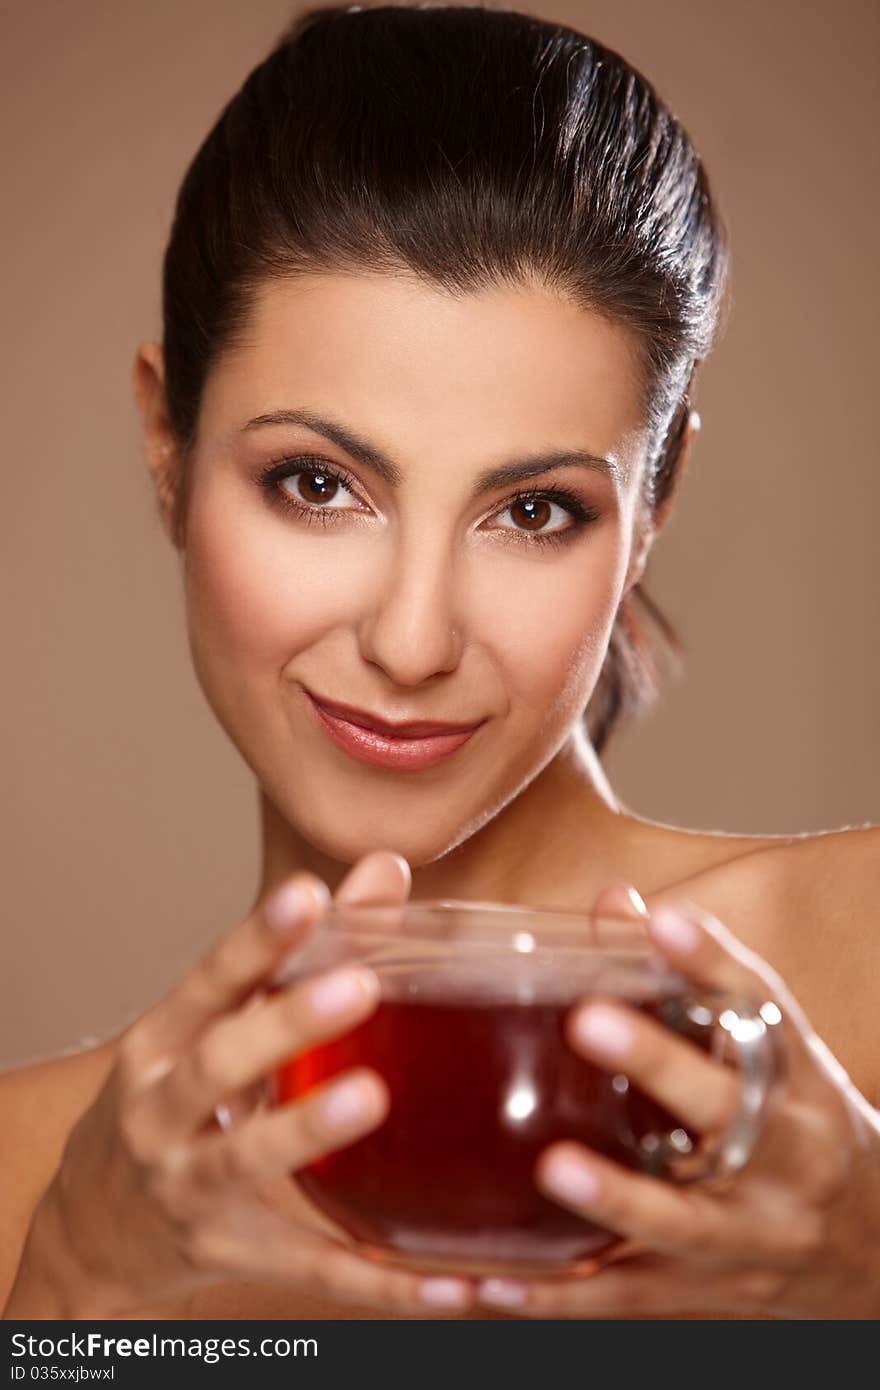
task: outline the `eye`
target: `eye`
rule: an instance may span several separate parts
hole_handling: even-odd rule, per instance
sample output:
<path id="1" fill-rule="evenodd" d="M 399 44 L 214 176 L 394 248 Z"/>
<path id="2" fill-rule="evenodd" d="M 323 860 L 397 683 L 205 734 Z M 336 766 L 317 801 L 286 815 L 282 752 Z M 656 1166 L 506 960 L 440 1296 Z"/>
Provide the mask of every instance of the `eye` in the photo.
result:
<path id="1" fill-rule="evenodd" d="M 516 538 L 539 544 L 565 543 L 600 517 L 597 508 L 587 506 L 577 495 L 564 489 L 530 490 L 518 495 L 496 516 L 512 515 L 514 526 L 502 526 L 497 529 Z M 560 516 L 568 519 L 567 524 L 552 525 L 555 511 L 557 522 Z"/>
<path id="2" fill-rule="evenodd" d="M 571 520 L 571 512 L 564 506 L 545 495 L 531 494 L 518 497 L 497 515 L 510 514 L 513 518 L 516 529 L 524 529 L 532 533 L 566 528 L 558 526 L 559 518 Z M 553 519 L 554 509 L 557 514 L 557 526 L 548 525 Z"/>
<path id="3" fill-rule="evenodd" d="M 363 512 L 364 508 L 359 504 L 354 488 L 340 468 L 330 466 L 319 459 L 304 458 L 295 460 L 285 459 L 272 464 L 260 474 L 258 481 L 272 504 L 297 514 L 310 523 L 314 520 L 327 524 L 335 520 L 340 512 L 349 511 Z M 355 499 L 355 507 L 346 504 L 346 497 Z"/>
<path id="4" fill-rule="evenodd" d="M 344 494 L 352 494 L 342 477 L 328 467 L 313 463 L 286 469 L 282 476 L 276 479 L 279 489 L 299 502 L 324 508 L 331 507 L 339 508 L 339 504 L 344 502 Z M 293 484 L 288 488 L 287 483 Z"/>
<path id="5" fill-rule="evenodd" d="M 359 499 L 354 481 L 337 465 L 331 466 L 320 458 L 303 457 L 295 459 L 286 458 L 270 464 L 257 478 L 271 505 L 294 514 L 309 524 L 333 525 L 341 519 L 340 513 L 352 512 L 362 516 L 370 510 Z M 500 525 L 490 528 L 503 538 L 535 547 L 567 543 L 600 517 L 600 512 L 587 504 L 576 494 L 563 488 L 535 489 L 515 495 L 495 517 L 502 517 L 508 513 L 513 517 L 513 526 Z M 568 524 L 547 526 L 561 515 L 568 518 Z M 355 506 L 347 505 L 347 499 L 354 499 Z"/>

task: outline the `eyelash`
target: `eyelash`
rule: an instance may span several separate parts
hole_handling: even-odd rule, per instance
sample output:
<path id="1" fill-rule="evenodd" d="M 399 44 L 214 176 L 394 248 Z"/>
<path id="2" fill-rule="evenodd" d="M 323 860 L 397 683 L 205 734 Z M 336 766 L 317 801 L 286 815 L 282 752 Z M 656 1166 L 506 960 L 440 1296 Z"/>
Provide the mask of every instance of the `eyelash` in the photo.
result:
<path id="1" fill-rule="evenodd" d="M 278 486 L 281 481 L 304 474 L 317 474 L 333 482 L 340 483 L 350 491 L 356 492 L 356 482 L 338 466 L 329 467 L 322 459 L 301 456 L 295 459 L 285 458 L 271 462 L 258 476 L 258 484 L 266 493 L 271 504 L 293 512 L 311 525 L 314 520 L 325 526 L 335 524 L 333 509 L 311 506 L 297 500 Z M 520 501 L 545 500 L 563 506 L 573 516 L 573 524 L 560 531 L 542 533 L 500 527 L 502 535 L 542 546 L 565 544 L 597 520 L 601 514 L 596 508 L 585 505 L 577 495 L 563 488 L 557 488 L 532 489 L 516 493 L 499 512 L 504 512 Z"/>

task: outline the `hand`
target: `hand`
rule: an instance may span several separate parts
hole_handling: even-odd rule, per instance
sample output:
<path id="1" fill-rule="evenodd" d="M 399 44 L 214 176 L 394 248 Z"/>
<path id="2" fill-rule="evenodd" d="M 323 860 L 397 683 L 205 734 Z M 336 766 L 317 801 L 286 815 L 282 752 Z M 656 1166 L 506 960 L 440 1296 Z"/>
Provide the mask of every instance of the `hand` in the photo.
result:
<path id="1" fill-rule="evenodd" d="M 678 973 L 702 986 L 742 993 L 775 1004 L 782 1014 L 787 1057 L 787 1084 L 773 1089 L 760 1139 L 748 1164 L 731 1178 L 685 1186 L 631 1172 L 573 1141 L 555 1143 L 543 1151 L 536 1167 L 537 1184 L 548 1197 L 620 1234 L 624 1241 L 605 1266 L 583 1276 L 541 1281 L 484 1280 L 478 1288 L 478 1301 L 536 1318 L 662 1315 L 707 1310 L 808 1318 L 875 1318 L 880 1316 L 880 1118 L 816 1034 L 781 979 L 714 917 L 690 902 L 648 913 L 635 891 L 617 884 L 593 913 L 644 915 L 646 931 Z M 618 1003 L 589 1001 L 568 1015 L 568 1040 L 575 1050 L 596 1063 L 625 1072 L 640 1088 L 678 1116 L 691 1132 L 711 1133 L 726 1128 L 738 1108 L 739 1084 L 730 1070 L 645 1016 Z"/>
<path id="2" fill-rule="evenodd" d="M 109 1080 L 68 1136 L 59 1169 L 37 1208 L 5 1317 L 127 1317 L 172 1304 L 206 1286 L 238 1278 L 282 1283 L 312 1293 L 421 1316 L 463 1308 L 474 1287 L 465 1280 L 424 1277 L 371 1264 L 309 1221 L 304 1200 L 302 1225 L 274 1209 L 260 1188 L 375 1128 L 387 1115 L 388 1091 L 380 1076 L 366 1068 L 350 1069 L 296 1102 L 252 1112 L 224 1133 L 213 1118 L 216 1105 L 238 1104 L 276 1067 L 308 1046 L 340 1035 L 368 1016 L 378 1004 L 378 978 L 363 966 L 341 967 L 269 996 L 262 992 L 281 962 L 309 935 L 330 897 L 325 883 L 303 872 L 284 885 L 298 891 L 299 909 L 288 908 L 279 927 L 270 924 L 266 902 L 226 934 L 173 990 L 122 1034 Z M 338 889 L 337 900 L 406 901 L 410 887 L 409 866 L 396 854 L 377 852 L 359 861 Z"/>

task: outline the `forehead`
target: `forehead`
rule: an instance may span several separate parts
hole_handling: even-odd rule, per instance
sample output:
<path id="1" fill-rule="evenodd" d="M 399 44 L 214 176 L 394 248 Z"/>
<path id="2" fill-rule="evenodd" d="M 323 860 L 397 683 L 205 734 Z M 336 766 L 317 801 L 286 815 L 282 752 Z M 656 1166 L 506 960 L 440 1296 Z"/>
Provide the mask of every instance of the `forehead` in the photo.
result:
<path id="1" fill-rule="evenodd" d="M 482 439 L 497 449 L 509 444 L 571 444 L 601 452 L 629 450 L 641 441 L 643 428 L 639 358 L 632 331 L 532 284 L 498 286 L 476 293 L 454 295 L 409 276 L 328 272 L 266 281 L 257 290 L 234 346 L 221 359 L 206 386 L 203 409 L 226 417 L 214 423 L 230 428 L 259 413 L 302 405 L 343 417 L 399 444 L 402 440 L 473 451 Z"/>

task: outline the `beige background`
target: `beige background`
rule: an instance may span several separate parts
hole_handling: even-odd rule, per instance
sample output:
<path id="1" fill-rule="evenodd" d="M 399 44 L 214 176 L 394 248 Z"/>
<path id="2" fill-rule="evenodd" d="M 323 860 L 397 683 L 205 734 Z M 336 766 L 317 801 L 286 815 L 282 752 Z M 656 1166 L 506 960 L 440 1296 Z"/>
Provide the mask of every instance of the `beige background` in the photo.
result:
<path id="1" fill-rule="evenodd" d="M 142 1010 L 250 900 L 257 870 L 256 799 L 249 774 L 204 703 L 189 664 L 175 558 L 156 521 L 129 391 L 130 364 L 137 340 L 158 330 L 159 267 L 177 183 L 209 124 L 293 12 L 286 0 L 55 0 L 9 0 L 2 6 L 4 427 L 2 586 L 4 613 L 3 825 L 5 905 L 0 986 L 0 1065 L 68 1048 Z M 880 11 L 874 1 L 737 0 L 600 0 L 535 8 L 534 13 L 569 21 L 621 51 L 655 81 L 702 149 L 734 235 L 735 306 L 727 336 L 707 368 L 697 397 L 705 426 L 678 509 L 652 561 L 649 586 L 689 643 L 689 665 L 650 719 L 612 746 L 606 765 L 623 801 L 645 816 L 685 826 L 754 834 L 820 830 L 877 821 L 880 684 L 876 577 L 878 485 L 876 435 L 878 39 Z"/>

